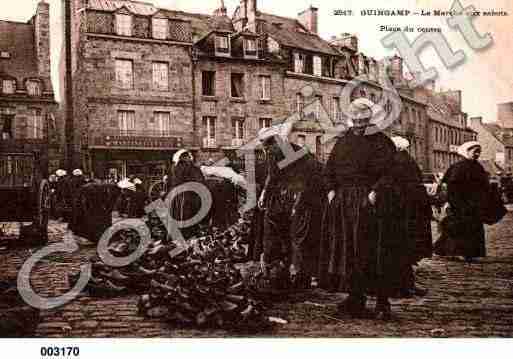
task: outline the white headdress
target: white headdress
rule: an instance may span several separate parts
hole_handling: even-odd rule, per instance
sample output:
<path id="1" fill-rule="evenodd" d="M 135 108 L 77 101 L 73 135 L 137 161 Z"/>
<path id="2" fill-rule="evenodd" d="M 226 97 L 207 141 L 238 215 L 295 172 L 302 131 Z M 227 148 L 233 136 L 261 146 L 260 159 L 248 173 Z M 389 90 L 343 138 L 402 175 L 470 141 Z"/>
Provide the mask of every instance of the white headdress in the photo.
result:
<path id="1" fill-rule="evenodd" d="M 470 141 L 464 143 L 458 148 L 457 153 L 461 155 L 463 157 L 469 159 L 470 157 L 468 153 L 469 150 L 475 147 L 481 147 L 480 143 L 476 141 Z"/>
<path id="2" fill-rule="evenodd" d="M 410 143 L 406 138 L 399 136 L 393 136 L 391 139 L 394 143 L 397 149 L 397 150 L 402 151 L 406 150 L 410 145 Z"/>
<path id="3" fill-rule="evenodd" d="M 133 181 L 133 182 L 135 185 L 139 185 L 142 184 L 142 180 L 138 178 L 135 178 Z"/>
<path id="4" fill-rule="evenodd" d="M 79 176 L 83 175 L 83 174 L 82 170 L 78 169 L 74 169 L 76 170 L 73 170 L 72 174 L 75 176 Z"/>
<path id="5" fill-rule="evenodd" d="M 122 189 L 127 189 L 133 191 L 137 190 L 136 189 L 134 183 L 130 182 L 130 180 L 126 178 L 117 183 L 117 186 Z"/>
<path id="6" fill-rule="evenodd" d="M 180 149 L 182 150 L 178 150 L 173 156 L 172 161 L 174 165 L 177 165 L 180 161 L 180 159 L 182 155 L 188 153 L 192 158 L 192 154 L 189 150 L 185 149 Z"/>
<path id="7" fill-rule="evenodd" d="M 58 169 L 56 172 L 57 177 L 61 177 L 66 176 L 67 172 L 66 171 L 62 169 Z"/>

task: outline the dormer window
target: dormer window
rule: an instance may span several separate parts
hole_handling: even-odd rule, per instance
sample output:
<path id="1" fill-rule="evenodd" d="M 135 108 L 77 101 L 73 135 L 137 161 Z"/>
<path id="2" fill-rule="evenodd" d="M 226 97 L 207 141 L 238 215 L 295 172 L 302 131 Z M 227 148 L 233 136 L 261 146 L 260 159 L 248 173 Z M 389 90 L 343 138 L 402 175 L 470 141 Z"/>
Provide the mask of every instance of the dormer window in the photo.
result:
<path id="1" fill-rule="evenodd" d="M 161 39 L 163 40 L 168 38 L 169 27 L 167 19 L 159 18 L 154 18 L 152 21 L 152 26 L 153 38 L 157 39 Z"/>
<path id="2" fill-rule="evenodd" d="M 299 73 L 304 73 L 305 66 L 305 56 L 302 54 L 298 53 L 294 53 L 294 72 Z"/>
<path id="3" fill-rule="evenodd" d="M 7 79 L 3 79 L 5 80 L 2 80 L 2 94 L 14 94 L 15 90 L 16 90 L 16 84 L 14 80 Z"/>
<path id="4" fill-rule="evenodd" d="M 244 40 L 244 53 L 245 57 L 257 57 L 257 49 L 256 40 L 251 38 L 250 38 Z"/>
<path id="5" fill-rule="evenodd" d="M 313 59 L 313 67 L 314 75 L 317 76 L 322 76 L 322 61 L 321 57 L 317 56 L 314 56 Z"/>
<path id="6" fill-rule="evenodd" d="M 216 55 L 226 56 L 230 54 L 230 48 L 229 39 L 227 35 L 216 35 L 215 45 L 215 49 Z"/>
<path id="7" fill-rule="evenodd" d="M 28 96 L 41 96 L 41 85 L 39 81 L 35 80 L 28 80 L 26 84 Z"/>
<path id="8" fill-rule="evenodd" d="M 116 14 L 116 33 L 117 35 L 126 36 L 132 36 L 132 17 L 131 15 L 123 14 Z"/>

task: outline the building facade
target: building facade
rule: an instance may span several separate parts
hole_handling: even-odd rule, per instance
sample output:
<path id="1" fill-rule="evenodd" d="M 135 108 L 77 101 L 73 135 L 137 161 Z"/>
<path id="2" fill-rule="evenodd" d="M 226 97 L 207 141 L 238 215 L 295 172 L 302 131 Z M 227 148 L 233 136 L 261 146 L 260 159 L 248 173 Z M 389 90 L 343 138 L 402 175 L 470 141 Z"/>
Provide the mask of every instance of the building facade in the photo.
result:
<path id="1" fill-rule="evenodd" d="M 326 131 L 336 125 L 347 123 L 346 110 L 341 101 L 342 92 L 356 76 L 360 81 L 350 98 L 364 97 L 375 103 L 381 102 L 385 111 L 391 112 L 391 104 L 382 100 L 385 94 L 381 80 L 383 76 L 389 76 L 402 101 L 401 115 L 385 132 L 390 135 L 402 135 L 410 140 L 410 152 L 424 172 L 431 172 L 438 158 L 433 155 L 432 135 L 429 96 L 419 97 L 405 79 L 402 59 L 397 56 L 392 57 L 388 68 L 381 62 L 359 52 L 357 36 L 346 34 L 325 41 L 318 34 L 318 9 L 310 6 L 294 19 L 260 12 L 257 0 L 241 0 L 232 17 L 228 16 L 223 0 L 213 14 L 197 14 L 156 8 L 152 4 L 126 0 L 63 0 L 66 39 L 61 64 L 61 76 L 64 87 L 63 115 L 66 119 L 65 133 L 67 153 L 76 167 L 80 166 L 97 177 L 138 175 L 144 177 L 158 177 L 163 174 L 173 153 L 181 147 L 191 148 L 199 162 L 235 156 L 235 149 L 255 138 L 260 129 L 295 118 L 290 140 L 308 148 L 321 160 L 326 160 L 334 142 L 323 142 Z M 439 151 L 450 153 L 449 143 Z"/>
<path id="2" fill-rule="evenodd" d="M 37 6 L 35 15 L 26 23 L 7 21 L 0 20 L 0 152 L 26 152 L 39 151 L 43 169 L 55 170 L 59 167 L 61 156 L 57 129 L 54 114 L 57 109 L 50 74 L 50 53 L 49 4 L 41 1 Z"/>
<path id="3" fill-rule="evenodd" d="M 503 128 L 497 123 L 503 123 L 498 121 L 494 122 L 484 123 L 482 117 L 474 117 L 470 119 L 471 128 L 477 132 L 479 141 L 482 147 L 482 153 L 481 158 L 496 164 L 499 167 L 506 173 L 511 173 L 513 168 L 513 128 Z"/>

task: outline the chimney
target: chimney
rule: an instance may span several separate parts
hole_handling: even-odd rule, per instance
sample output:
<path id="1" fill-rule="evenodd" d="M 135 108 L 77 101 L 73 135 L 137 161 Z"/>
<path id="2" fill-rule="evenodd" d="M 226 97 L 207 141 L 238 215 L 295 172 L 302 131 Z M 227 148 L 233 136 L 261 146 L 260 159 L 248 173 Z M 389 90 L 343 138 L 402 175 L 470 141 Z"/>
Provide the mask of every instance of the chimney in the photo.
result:
<path id="1" fill-rule="evenodd" d="M 391 74 L 393 82 L 396 85 L 401 84 L 403 81 L 403 59 L 399 56 L 396 53 L 390 60 Z"/>
<path id="2" fill-rule="evenodd" d="M 227 10 L 224 3 L 224 0 L 220 0 L 220 6 L 216 9 L 214 11 L 213 15 L 216 16 L 227 16 Z"/>
<path id="3" fill-rule="evenodd" d="M 332 45 L 338 48 L 346 47 L 355 51 L 356 52 L 358 52 L 358 39 L 356 35 L 352 35 L 348 33 L 344 33 L 339 36 L 341 37 L 333 36 L 330 42 Z"/>
<path id="4" fill-rule="evenodd" d="M 482 117 L 471 117 L 469 118 L 471 126 L 473 129 L 475 125 L 481 125 L 483 124 L 483 120 Z"/>
<path id="5" fill-rule="evenodd" d="M 51 76 L 50 61 L 50 37 L 49 4 L 44 1 L 40 1 L 37 6 L 36 13 L 33 19 L 37 64 L 39 76 L 46 78 L 49 80 Z"/>
<path id="6" fill-rule="evenodd" d="M 316 8 L 312 6 L 309 7 L 309 8 L 298 14 L 298 21 L 304 26 L 311 32 L 315 34 L 318 34 L 318 8 Z"/>
<path id="7" fill-rule="evenodd" d="M 257 31 L 257 0 L 247 0 L 247 28 L 252 32 L 256 33 Z"/>

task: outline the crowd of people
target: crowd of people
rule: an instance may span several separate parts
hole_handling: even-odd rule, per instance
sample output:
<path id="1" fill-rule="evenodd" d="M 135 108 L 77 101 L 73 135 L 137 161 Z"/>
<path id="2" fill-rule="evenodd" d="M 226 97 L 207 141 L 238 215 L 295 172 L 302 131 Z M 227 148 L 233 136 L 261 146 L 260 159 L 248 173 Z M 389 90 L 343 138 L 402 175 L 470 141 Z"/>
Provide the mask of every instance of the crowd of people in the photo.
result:
<path id="1" fill-rule="evenodd" d="M 341 291 L 350 294 L 338 306 L 338 312 L 355 317 L 391 318 L 390 297 L 426 295 L 427 289 L 416 286 L 414 268 L 422 259 L 431 257 L 434 253 L 445 256 L 462 256 L 468 263 L 486 255 L 484 225 L 498 222 L 507 212 L 489 182 L 488 175 L 478 161 L 481 149 L 478 142 L 467 142 L 458 149 L 463 159 L 451 166 L 431 194 L 422 182 L 422 171 L 408 151 L 410 141 L 400 136 L 390 138 L 375 128 L 371 120 L 371 108 L 357 107 L 352 127 L 339 136 L 326 163 L 322 163 L 306 149 L 288 141 L 288 133 L 274 127 L 263 129 L 259 134 L 266 160 L 256 166 L 258 205 L 252 212 L 252 228 L 248 246 L 248 259 L 258 262 L 263 276 L 280 276 L 284 280 L 275 282 L 283 288 L 299 290 L 309 288 L 314 284 L 329 291 Z M 126 178 L 110 188 L 86 181 L 80 170 L 74 170 L 71 177 L 60 169 L 50 180 L 54 197 L 53 216 L 68 221 L 71 229 L 80 234 L 83 228 L 99 227 L 90 235 L 97 238 L 111 223 L 111 214 L 115 202 L 122 216 L 144 217 L 148 197 L 141 181 L 136 178 Z M 193 154 L 185 149 L 176 152 L 165 181 L 165 194 L 184 184 L 197 183 L 205 184 L 213 193 L 213 205 L 209 216 L 200 222 L 180 230 L 186 239 L 193 237 L 201 226 L 229 224 L 237 219 L 232 216 L 237 212 L 237 198 L 233 198 L 233 191 L 211 185 L 201 168 L 195 164 Z M 185 221 L 195 216 L 202 206 L 201 199 L 194 191 L 181 191 L 170 204 L 170 213 L 176 221 Z M 434 245 L 432 231 L 433 208 L 444 209 L 445 214 L 439 225 L 441 235 Z M 82 214 L 93 202 L 96 215 L 92 222 L 80 223 L 86 218 Z M 287 159 L 284 148 L 303 155 L 283 167 Z M 376 306 L 371 310 L 366 305 L 369 294 L 376 297 Z M 98 210 L 99 202 L 108 204 Z M 97 202 L 99 192 L 104 201 Z"/>
<path id="2" fill-rule="evenodd" d="M 320 287 L 332 291 L 348 292 L 348 297 L 337 306 L 340 313 L 356 317 L 376 317 L 386 319 L 391 317 L 390 297 L 425 295 L 427 290 L 416 285 L 413 267 L 425 258 L 430 258 L 434 253 L 445 256 L 460 256 L 469 262 L 486 255 L 483 223 L 495 224 L 507 213 L 497 193 L 489 183 L 488 175 L 478 161 L 481 147 L 477 142 L 464 143 L 459 150 L 463 159 L 451 167 L 431 194 L 423 184 L 421 170 L 408 151 L 409 141 L 399 136 L 390 138 L 376 129 L 371 121 L 371 108 L 356 108 L 352 127 L 338 138 L 325 166 L 315 160 L 314 156 L 307 154 L 282 169 L 278 164 L 285 158 L 282 149 L 287 136 L 280 137 L 278 132 L 267 129 L 259 133 L 266 155 L 266 166 L 257 213 L 254 219 L 254 231 L 253 259 L 259 259 L 264 273 L 272 272 L 276 266 L 282 267 L 291 285 L 309 286 L 313 277 Z M 434 248 L 431 227 L 433 208 L 445 210 L 440 226 L 441 235 Z M 368 295 L 377 296 L 375 310 L 369 310 L 366 305 Z M 295 151 L 299 150 L 298 145 L 290 144 Z"/>

